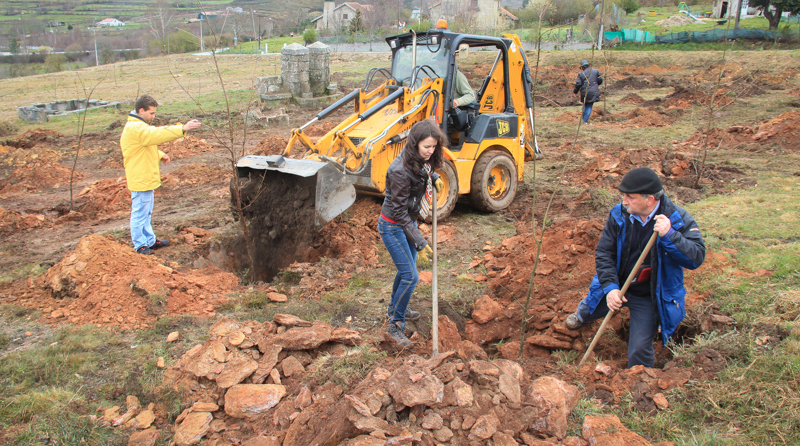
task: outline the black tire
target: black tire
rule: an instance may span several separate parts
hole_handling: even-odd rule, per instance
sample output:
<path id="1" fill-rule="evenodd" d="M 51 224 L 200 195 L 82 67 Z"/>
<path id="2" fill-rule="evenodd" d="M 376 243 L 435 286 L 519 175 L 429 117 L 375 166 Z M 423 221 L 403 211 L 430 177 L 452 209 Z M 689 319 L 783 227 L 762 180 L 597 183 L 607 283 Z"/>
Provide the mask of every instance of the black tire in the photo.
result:
<path id="1" fill-rule="evenodd" d="M 476 163 L 472 172 L 471 183 L 470 202 L 478 209 L 484 211 L 495 212 L 506 208 L 513 202 L 518 188 L 517 169 L 512 157 L 506 153 L 498 150 L 490 150 L 483 153 Z"/>
<path id="2" fill-rule="evenodd" d="M 458 182 L 457 173 L 455 167 L 450 160 L 444 159 L 442 167 L 436 171 L 440 176 L 445 185 L 442 193 L 437 195 L 437 220 L 441 221 L 447 218 L 454 209 L 458 199 Z M 429 215 L 425 220 L 426 223 L 432 223 L 432 215 Z"/>

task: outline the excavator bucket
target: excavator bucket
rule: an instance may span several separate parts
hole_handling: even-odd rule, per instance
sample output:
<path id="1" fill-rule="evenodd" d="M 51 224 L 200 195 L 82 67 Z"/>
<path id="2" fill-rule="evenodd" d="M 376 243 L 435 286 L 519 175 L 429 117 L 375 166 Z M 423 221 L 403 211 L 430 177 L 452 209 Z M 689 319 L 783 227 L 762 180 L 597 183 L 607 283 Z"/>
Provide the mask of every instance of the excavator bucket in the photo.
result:
<path id="1" fill-rule="evenodd" d="M 347 209 L 355 202 L 356 195 L 355 189 L 342 172 L 332 163 L 301 159 L 294 159 L 286 158 L 281 155 L 261 156 L 248 155 L 239 159 L 236 165 L 238 169 L 249 169 L 257 171 L 273 171 L 288 175 L 292 175 L 305 178 L 315 177 L 316 181 L 314 199 L 314 225 L 317 230 L 321 230 L 327 223 Z M 263 193 L 271 193 L 268 189 Z"/>

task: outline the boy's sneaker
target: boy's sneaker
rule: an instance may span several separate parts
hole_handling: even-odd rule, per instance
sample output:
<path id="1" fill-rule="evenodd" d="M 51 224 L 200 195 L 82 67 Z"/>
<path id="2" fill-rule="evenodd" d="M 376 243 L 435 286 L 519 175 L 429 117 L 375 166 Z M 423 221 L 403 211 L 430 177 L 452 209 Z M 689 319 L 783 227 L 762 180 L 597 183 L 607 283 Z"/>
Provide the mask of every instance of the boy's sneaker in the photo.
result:
<path id="1" fill-rule="evenodd" d="M 156 249 L 164 247 L 169 246 L 170 243 L 169 240 L 157 240 L 154 244 L 150 246 L 150 249 Z"/>
<path id="2" fill-rule="evenodd" d="M 575 330 L 581 327 L 583 324 L 578 318 L 576 313 L 571 313 L 566 319 L 565 323 L 566 327 L 572 330 Z"/>
<path id="3" fill-rule="evenodd" d="M 404 348 L 408 347 L 412 345 L 412 341 L 408 339 L 404 332 L 403 327 L 395 323 L 390 323 L 388 329 L 388 333 L 395 339 L 397 343 L 400 347 Z"/>
<path id="4" fill-rule="evenodd" d="M 415 311 L 410 309 L 411 308 L 407 308 L 405 316 L 406 321 L 407 320 L 411 320 L 411 321 L 419 319 L 421 316 L 420 312 Z M 393 312 L 393 307 L 389 306 L 387 312 L 387 317 L 391 319 Z"/>
<path id="5" fill-rule="evenodd" d="M 151 255 L 153 254 L 153 250 L 146 246 L 142 246 L 136 250 L 137 253 L 145 255 Z"/>

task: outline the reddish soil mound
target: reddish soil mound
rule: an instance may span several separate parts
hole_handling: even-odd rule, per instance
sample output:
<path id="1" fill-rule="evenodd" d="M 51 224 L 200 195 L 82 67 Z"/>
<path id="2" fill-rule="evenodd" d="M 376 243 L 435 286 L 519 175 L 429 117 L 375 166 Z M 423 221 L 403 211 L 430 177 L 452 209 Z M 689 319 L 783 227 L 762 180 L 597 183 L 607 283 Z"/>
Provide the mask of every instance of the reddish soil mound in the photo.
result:
<path id="1" fill-rule="evenodd" d="M 124 213 L 129 213 L 131 208 L 131 196 L 130 192 L 127 188 L 125 177 L 120 177 L 116 179 L 105 179 L 94 182 L 82 190 L 78 195 L 76 210 L 82 214 L 84 218 L 106 218 L 119 217 Z"/>
<path id="2" fill-rule="evenodd" d="M 630 76 L 618 81 L 609 87 L 613 90 L 638 90 L 654 88 L 660 88 L 665 86 L 665 82 L 663 80 L 652 77 Z"/>
<path id="3" fill-rule="evenodd" d="M 159 148 L 161 151 L 170 155 L 171 160 L 175 160 L 189 157 L 214 150 L 213 146 L 204 139 L 199 138 L 189 135 L 171 142 L 160 145 Z"/>
<path id="4" fill-rule="evenodd" d="M 45 226 L 46 223 L 45 216 L 41 215 L 24 214 L 16 211 L 7 210 L 0 207 L 0 234 L 7 235 L 27 231 Z"/>
<path id="5" fill-rule="evenodd" d="M 15 139 L 6 141 L 6 145 L 18 148 L 31 148 L 42 142 L 51 141 L 55 141 L 64 135 L 54 130 L 36 129 L 32 129 Z"/>
<path id="6" fill-rule="evenodd" d="M 371 197 L 362 197 L 345 213 L 352 216 L 346 219 L 342 215 L 330 223 L 314 236 L 310 249 L 304 259 L 306 263 L 294 263 L 285 270 L 299 275 L 300 279 L 298 286 L 290 288 L 290 294 L 298 294 L 304 297 L 316 298 L 327 292 L 344 288 L 354 273 L 358 273 L 368 268 L 374 268 L 378 262 L 377 248 L 380 244 L 380 237 L 377 231 L 378 218 L 380 211 L 380 203 Z M 318 263 L 323 257 L 327 259 Z"/>
<path id="7" fill-rule="evenodd" d="M 213 316 L 215 306 L 225 302 L 225 293 L 237 291 L 239 280 L 235 275 L 212 268 L 182 273 L 162 264 L 157 257 L 137 254 L 129 247 L 94 233 L 81 238 L 77 248 L 33 282 L 15 284 L 20 288 L 15 294 L 19 297 L 16 303 L 41 310 L 45 320 L 52 323 L 95 324 L 99 326 L 117 326 L 125 329 L 150 327 L 158 315 L 191 313 L 200 316 Z"/>
<path id="8" fill-rule="evenodd" d="M 619 104 L 628 104 L 639 105 L 645 102 L 645 101 L 642 97 L 635 93 L 630 93 L 618 101 Z"/>
<path id="9" fill-rule="evenodd" d="M 36 148 L 30 149 L 16 148 L 8 146 L 0 146 L 0 162 L 5 165 L 12 166 L 22 166 L 34 160 L 45 160 L 53 162 L 56 162 L 61 159 L 61 154 L 57 151 L 45 148 Z"/>
<path id="10" fill-rule="evenodd" d="M 16 169 L 7 177 L 0 181 L 0 196 L 7 196 L 14 195 L 31 191 L 37 191 L 45 189 L 68 185 L 70 180 L 70 175 L 71 169 L 62 165 L 57 162 L 45 159 L 36 159 Z M 75 172 L 74 177 L 74 181 L 82 178 L 86 175 L 80 172 Z"/>
<path id="11" fill-rule="evenodd" d="M 697 132 L 685 141 L 674 143 L 675 147 L 698 149 L 705 143 L 706 148 L 714 149 L 718 147 L 727 149 L 738 148 L 761 150 L 779 145 L 785 151 L 797 151 L 800 140 L 800 112 L 790 111 L 752 127 L 737 125 L 724 130 L 715 128 L 708 132 Z"/>
<path id="12" fill-rule="evenodd" d="M 730 90 L 723 87 L 716 89 L 716 93 L 712 90 L 707 91 L 702 89 L 693 87 L 689 88 L 678 86 L 673 93 L 667 96 L 663 99 L 657 98 L 651 101 L 647 101 L 642 105 L 646 107 L 657 106 L 662 106 L 666 108 L 688 108 L 693 105 L 699 105 L 707 107 L 713 103 L 714 108 L 730 104 L 735 100 L 729 96 Z"/>
<path id="13" fill-rule="evenodd" d="M 563 179 L 572 187 L 593 187 L 605 189 L 615 189 L 622 176 L 632 168 L 646 166 L 663 175 L 662 166 L 662 161 L 666 156 L 667 149 L 652 147 L 629 151 L 623 150 L 598 154 L 584 166 L 566 172 Z"/>
<path id="14" fill-rule="evenodd" d="M 664 127 L 669 125 L 676 120 L 675 119 L 665 114 L 658 111 L 640 107 L 635 108 L 637 109 L 615 115 L 623 120 L 623 127 L 639 128 L 654 127 Z"/>
<path id="15" fill-rule="evenodd" d="M 219 167 L 213 167 L 203 164 L 193 163 L 181 167 L 164 176 L 161 183 L 165 186 L 177 186 L 214 184 L 219 186 L 227 182 L 231 172 Z"/>
<path id="16" fill-rule="evenodd" d="M 283 153 L 286 148 L 289 140 L 273 134 L 268 136 L 261 141 L 253 150 L 253 155 L 260 155 L 264 156 L 269 155 L 278 155 Z"/>
<path id="17" fill-rule="evenodd" d="M 98 169 L 124 169 L 123 158 L 121 150 L 117 149 L 109 152 L 108 157 L 104 161 L 99 164 Z"/>
<path id="18" fill-rule="evenodd" d="M 313 124 L 304 130 L 313 141 L 323 136 L 329 132 L 340 123 L 334 120 L 330 121 L 325 121 Z"/>

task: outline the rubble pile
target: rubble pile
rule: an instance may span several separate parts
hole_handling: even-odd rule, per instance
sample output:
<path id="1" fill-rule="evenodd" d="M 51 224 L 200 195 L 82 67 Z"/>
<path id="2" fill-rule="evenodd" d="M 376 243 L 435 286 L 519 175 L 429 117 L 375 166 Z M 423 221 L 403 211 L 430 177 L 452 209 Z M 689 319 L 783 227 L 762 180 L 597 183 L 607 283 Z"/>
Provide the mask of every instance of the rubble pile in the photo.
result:
<path id="1" fill-rule="evenodd" d="M 44 215 L 36 214 L 28 214 L 6 209 L 0 207 L 0 234 L 9 235 L 34 229 L 43 227 L 47 224 L 47 220 Z"/>
<path id="2" fill-rule="evenodd" d="M 627 444 L 650 445 L 645 439 L 623 427 L 615 416 L 587 417 L 583 420 L 582 438 L 569 435 L 570 414 L 581 398 L 594 396 L 600 404 L 617 403 L 631 391 L 637 408 L 649 412 L 665 409 L 670 405 L 663 392 L 686 383 L 696 373 L 673 364 L 663 370 L 636 367 L 625 371 L 603 363 L 582 368 L 588 395 L 583 395 L 578 387 L 558 377 L 536 374 L 512 360 L 469 356 L 463 349 L 445 351 L 427 359 L 413 353 L 390 364 L 374 364 L 364 379 L 346 388 L 329 381 L 315 388 L 308 379 L 323 362 L 318 359 L 358 355 L 365 347 L 352 348 L 365 342 L 358 333 L 345 327 L 335 328 L 321 321 L 308 322 L 291 315 L 277 314 L 271 322 L 240 322 L 223 317 L 210 328 L 208 340 L 192 348 L 165 371 L 163 385 L 178 390 L 184 397 L 184 410 L 170 427 L 152 408 L 143 410 L 136 397 L 128 396 L 126 413 L 117 406 L 104 410 L 100 422 L 134 430 L 131 441 L 158 437 L 164 431 L 171 432 L 174 445 L 212 444 L 273 445 L 331 444 L 356 446 L 371 445 L 452 445 L 477 444 L 546 446 L 555 445 L 585 446 L 608 440 L 611 431 L 615 440 Z"/>
<path id="3" fill-rule="evenodd" d="M 104 218 L 106 219 L 123 217 L 130 214 L 131 204 L 131 194 L 127 187 L 125 177 L 97 180 L 84 188 L 77 196 L 75 210 L 81 214 L 83 218 Z"/>
<path id="4" fill-rule="evenodd" d="M 225 185 L 231 174 L 228 170 L 218 167 L 214 167 L 198 163 L 192 163 L 174 170 L 167 174 L 162 176 L 162 185 L 175 187 L 182 186 L 192 186 L 200 184 L 206 184 L 215 183 L 220 186 Z"/>

